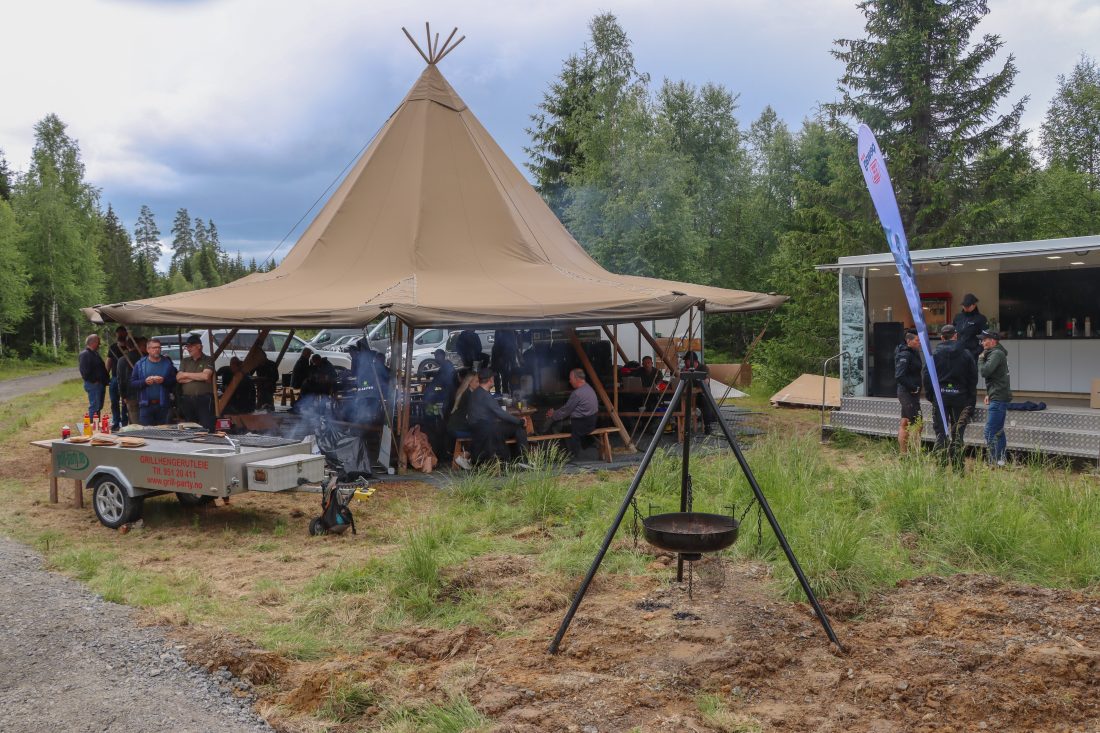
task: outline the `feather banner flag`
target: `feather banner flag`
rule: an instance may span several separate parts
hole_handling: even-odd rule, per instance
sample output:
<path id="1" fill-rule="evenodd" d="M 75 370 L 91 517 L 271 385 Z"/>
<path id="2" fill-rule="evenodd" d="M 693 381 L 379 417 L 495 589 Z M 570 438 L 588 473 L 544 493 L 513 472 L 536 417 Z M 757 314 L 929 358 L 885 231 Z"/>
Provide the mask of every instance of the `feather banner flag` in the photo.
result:
<path id="1" fill-rule="evenodd" d="M 895 195 L 881 151 L 870 128 L 865 124 L 860 124 L 858 131 L 858 159 L 867 186 L 893 255 L 914 324 L 919 334 L 921 346 L 940 415 L 946 415 L 922 309 L 921 301 L 905 233 Z"/>

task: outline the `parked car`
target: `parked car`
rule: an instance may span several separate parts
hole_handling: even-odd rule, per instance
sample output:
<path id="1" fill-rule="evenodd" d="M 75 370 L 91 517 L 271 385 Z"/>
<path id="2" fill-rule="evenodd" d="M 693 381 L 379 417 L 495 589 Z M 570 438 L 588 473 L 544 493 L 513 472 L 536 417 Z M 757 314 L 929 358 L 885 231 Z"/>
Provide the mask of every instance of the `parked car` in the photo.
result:
<path id="1" fill-rule="evenodd" d="M 308 341 L 308 345 L 311 349 L 336 350 L 341 350 L 333 348 L 336 344 L 350 337 L 354 340 L 363 337 L 372 327 L 367 328 L 347 329 L 324 329 L 318 332 L 313 338 Z"/>

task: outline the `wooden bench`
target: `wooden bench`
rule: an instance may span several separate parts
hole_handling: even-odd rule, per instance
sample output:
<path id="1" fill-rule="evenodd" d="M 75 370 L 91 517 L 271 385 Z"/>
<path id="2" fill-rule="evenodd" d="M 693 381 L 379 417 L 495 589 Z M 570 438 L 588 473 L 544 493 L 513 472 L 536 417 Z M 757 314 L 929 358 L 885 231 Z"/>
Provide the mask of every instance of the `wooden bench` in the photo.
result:
<path id="1" fill-rule="evenodd" d="M 609 463 L 613 461 L 609 437 L 611 434 L 619 432 L 616 427 L 598 427 L 588 435 L 595 439 L 598 451 L 601 458 Z M 536 443 L 554 440 L 565 440 L 571 437 L 571 433 L 554 433 L 552 434 L 543 434 L 527 435 L 528 443 Z M 452 468 L 459 468 L 455 459 L 464 452 L 465 447 L 471 442 L 472 438 L 458 437 L 453 450 Z M 516 441 L 508 438 L 505 443 L 514 445 Z"/>
<path id="2" fill-rule="evenodd" d="M 665 411 L 618 411 L 619 418 L 650 418 L 653 425 L 656 426 L 665 414 Z M 673 419 L 675 422 L 678 442 L 683 443 L 684 431 L 683 408 L 673 413 Z M 609 413 L 600 412 L 601 416 L 607 416 Z"/>

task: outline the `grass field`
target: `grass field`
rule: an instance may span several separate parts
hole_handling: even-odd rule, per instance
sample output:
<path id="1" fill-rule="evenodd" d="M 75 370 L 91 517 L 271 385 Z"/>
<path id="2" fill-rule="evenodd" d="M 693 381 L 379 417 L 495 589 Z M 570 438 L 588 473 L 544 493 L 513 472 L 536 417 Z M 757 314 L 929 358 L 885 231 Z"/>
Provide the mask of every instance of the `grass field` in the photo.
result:
<path id="1" fill-rule="evenodd" d="M 632 475 L 626 472 L 561 475 L 558 453 L 540 453 L 536 470 L 517 474 L 465 473 L 444 491 L 421 484 L 389 484 L 356 513 L 361 533 L 354 538 L 310 538 L 304 526 L 316 512 L 316 496 L 242 496 L 229 507 L 201 510 L 183 508 L 171 496 L 148 500 L 144 529 L 124 535 L 100 527 L 90 512 L 45 503 L 44 453 L 25 446 L 29 439 L 52 436 L 83 399 L 78 385 L 66 384 L 41 397 L 22 398 L 0 408 L 0 466 L 9 511 L 0 517 L 0 531 L 38 548 L 55 568 L 79 579 L 106 598 L 145 609 L 154 620 L 237 635 L 288 660 L 313 663 L 364 653 L 388 634 L 415 629 L 475 628 L 492 638 L 522 638 L 536 632 L 526 623 L 534 614 L 563 608 L 598 548 Z M 848 438 L 844 445 L 821 446 L 805 412 L 771 416 L 771 431 L 747 452 L 751 465 L 817 594 L 863 597 L 920 575 L 980 572 L 1042 586 L 1095 590 L 1100 580 L 1100 494 L 1095 476 L 1040 460 L 997 471 L 973 462 L 964 473 L 944 472 L 937 463 L 918 454 L 900 459 L 889 442 Z M 312 709 L 271 708 L 304 731 L 366 720 L 381 730 L 473 730 L 488 724 L 457 686 L 441 698 L 409 694 L 398 665 L 383 684 L 334 674 Z M 801 591 L 765 521 L 760 535 L 750 491 L 732 456 L 720 454 L 698 459 L 692 469 L 695 510 L 745 514 L 740 538 L 726 557 L 770 564 L 777 598 L 801 599 Z M 629 513 L 600 571 L 601 583 L 628 590 L 668 575 L 644 544 L 634 545 Z M 637 495 L 642 513 L 676 510 L 679 500 L 679 456 L 658 454 Z M 756 730 L 719 700 L 704 696 L 696 700 L 697 713 L 718 730 Z"/>

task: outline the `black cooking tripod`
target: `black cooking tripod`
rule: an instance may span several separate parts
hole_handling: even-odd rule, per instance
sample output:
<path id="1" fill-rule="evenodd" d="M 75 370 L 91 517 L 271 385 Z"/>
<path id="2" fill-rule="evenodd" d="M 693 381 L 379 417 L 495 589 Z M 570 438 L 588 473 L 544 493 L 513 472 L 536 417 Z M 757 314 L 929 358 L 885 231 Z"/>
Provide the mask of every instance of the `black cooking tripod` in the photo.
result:
<path id="1" fill-rule="evenodd" d="M 681 374 L 669 404 L 645 453 L 615 518 L 586 576 L 574 598 L 549 648 L 550 654 L 555 654 L 580 604 L 629 508 L 656 451 L 660 437 L 664 432 L 679 403 L 683 401 L 685 422 L 681 486 L 681 513 L 687 516 L 690 490 L 689 459 L 692 436 L 695 385 L 702 385 L 701 397 L 717 417 L 723 433 L 749 483 L 756 500 L 759 504 L 829 639 L 843 652 L 844 648 L 836 636 L 825 613 L 816 597 L 733 434 L 721 415 L 719 407 L 703 381 L 707 377 L 704 372 L 684 370 Z M 683 560 L 699 559 L 681 551 L 678 557 L 678 580 L 682 579 Z M 736 537 L 736 522 L 722 529 L 732 529 L 732 539 L 722 547 L 728 546 Z M 647 540 L 650 533 L 647 525 Z"/>

